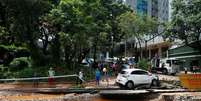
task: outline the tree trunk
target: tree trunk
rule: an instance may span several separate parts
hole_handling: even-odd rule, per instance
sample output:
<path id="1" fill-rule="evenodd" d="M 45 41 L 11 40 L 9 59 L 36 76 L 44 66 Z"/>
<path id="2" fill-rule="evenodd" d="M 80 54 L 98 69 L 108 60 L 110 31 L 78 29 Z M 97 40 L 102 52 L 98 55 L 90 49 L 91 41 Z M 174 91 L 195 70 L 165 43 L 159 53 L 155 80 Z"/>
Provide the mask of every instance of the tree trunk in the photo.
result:
<path id="1" fill-rule="evenodd" d="M 60 65 L 61 57 L 60 56 L 60 52 L 61 52 L 59 38 L 60 38 L 58 34 L 56 34 L 54 39 L 52 41 L 53 45 L 52 43 L 51 47 L 52 61 L 51 62 L 56 65 Z"/>
<path id="2" fill-rule="evenodd" d="M 95 41 L 94 48 L 94 52 L 93 57 L 95 63 L 96 60 L 96 55 L 97 47 L 97 43 Z"/>
<path id="3" fill-rule="evenodd" d="M 1 2 L 0 3 L 0 16 L 1 20 L 0 18 L 1 22 L 0 25 L 7 27 L 6 26 L 6 12 L 5 8 Z"/>
<path id="4" fill-rule="evenodd" d="M 28 23 L 26 25 L 27 29 L 26 32 L 26 36 L 27 36 L 25 40 L 31 52 L 29 53 L 31 53 L 31 57 L 33 61 L 33 65 L 39 66 L 44 65 L 45 65 L 44 60 L 44 55 L 40 53 L 40 51 L 35 42 L 34 38 L 33 37 L 33 33 L 31 32 L 33 32 L 31 27 L 33 26 L 31 25 L 32 23 L 33 22 L 31 16 L 28 20 Z"/>
<path id="5" fill-rule="evenodd" d="M 139 47 L 140 59 L 142 58 L 142 51 L 141 42 L 139 40 Z"/>
<path id="6" fill-rule="evenodd" d="M 42 27 L 41 30 L 41 35 L 42 37 L 44 33 L 44 38 L 46 39 L 42 40 L 43 44 L 43 48 L 42 49 L 44 54 L 47 55 L 47 51 L 48 41 L 49 43 L 48 38 L 48 32 L 47 34 L 44 27 Z"/>
<path id="7" fill-rule="evenodd" d="M 126 58 L 127 54 L 127 38 L 125 42 L 125 48 L 124 46 L 125 50 L 124 49 L 125 53 L 126 54 L 124 54 Z"/>

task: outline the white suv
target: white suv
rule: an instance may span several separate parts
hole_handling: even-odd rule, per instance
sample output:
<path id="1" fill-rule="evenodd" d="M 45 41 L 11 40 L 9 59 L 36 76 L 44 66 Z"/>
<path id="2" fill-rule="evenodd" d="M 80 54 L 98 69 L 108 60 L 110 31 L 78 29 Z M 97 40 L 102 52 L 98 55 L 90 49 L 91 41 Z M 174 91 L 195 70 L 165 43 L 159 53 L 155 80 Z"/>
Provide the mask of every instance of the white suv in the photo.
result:
<path id="1" fill-rule="evenodd" d="M 116 81 L 116 83 L 120 85 L 121 86 L 127 87 L 128 89 L 132 89 L 136 86 L 141 85 L 150 85 L 157 86 L 159 82 L 158 76 L 150 73 L 147 71 L 140 69 L 123 69 L 118 75 Z"/>

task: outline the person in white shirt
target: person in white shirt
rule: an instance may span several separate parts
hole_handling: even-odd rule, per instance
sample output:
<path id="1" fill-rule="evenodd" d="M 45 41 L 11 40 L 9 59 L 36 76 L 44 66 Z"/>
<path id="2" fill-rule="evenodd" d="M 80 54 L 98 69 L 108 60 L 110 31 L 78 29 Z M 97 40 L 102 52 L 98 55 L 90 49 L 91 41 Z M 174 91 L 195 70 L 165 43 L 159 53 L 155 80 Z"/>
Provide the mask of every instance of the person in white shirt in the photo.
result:
<path id="1" fill-rule="evenodd" d="M 83 74 L 82 69 L 79 73 L 79 76 L 80 82 L 78 83 L 82 84 L 83 76 Z"/>
<path id="2" fill-rule="evenodd" d="M 54 78 L 53 78 L 55 74 L 55 72 L 52 67 L 51 67 L 48 72 L 49 77 L 48 80 L 48 84 L 51 85 L 53 84 Z"/>
<path id="3" fill-rule="evenodd" d="M 188 71 L 186 70 L 188 70 L 186 66 L 184 69 L 186 75 Z"/>
<path id="4" fill-rule="evenodd" d="M 105 66 L 103 69 L 104 80 L 102 81 L 106 80 L 107 84 L 107 87 L 109 85 L 109 81 L 107 68 Z"/>

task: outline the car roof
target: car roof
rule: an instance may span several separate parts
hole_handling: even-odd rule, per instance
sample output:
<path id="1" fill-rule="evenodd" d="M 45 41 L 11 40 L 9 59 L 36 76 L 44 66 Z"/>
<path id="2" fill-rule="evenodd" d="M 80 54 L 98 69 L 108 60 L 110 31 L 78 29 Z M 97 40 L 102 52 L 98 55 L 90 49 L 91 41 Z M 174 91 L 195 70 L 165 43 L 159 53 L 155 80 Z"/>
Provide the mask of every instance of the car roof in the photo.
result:
<path id="1" fill-rule="evenodd" d="M 133 69 L 125 69 L 122 71 L 129 71 L 127 72 L 139 70 L 143 71 L 147 71 L 146 70 L 135 68 L 131 68 Z"/>

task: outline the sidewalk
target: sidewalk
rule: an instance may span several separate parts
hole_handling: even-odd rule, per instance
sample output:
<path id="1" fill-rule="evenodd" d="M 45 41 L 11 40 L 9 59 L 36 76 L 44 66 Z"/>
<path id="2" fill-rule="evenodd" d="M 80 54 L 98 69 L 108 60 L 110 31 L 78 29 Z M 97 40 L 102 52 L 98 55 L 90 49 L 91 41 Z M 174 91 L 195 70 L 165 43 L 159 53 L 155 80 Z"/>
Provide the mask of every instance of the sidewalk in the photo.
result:
<path id="1" fill-rule="evenodd" d="M 115 86 L 115 81 L 116 77 L 111 77 L 109 78 L 109 82 L 107 85 L 107 81 L 100 80 L 100 85 L 96 85 L 96 84 L 95 80 L 94 82 L 89 82 L 85 84 L 85 88 L 117 88 L 117 86 Z"/>

